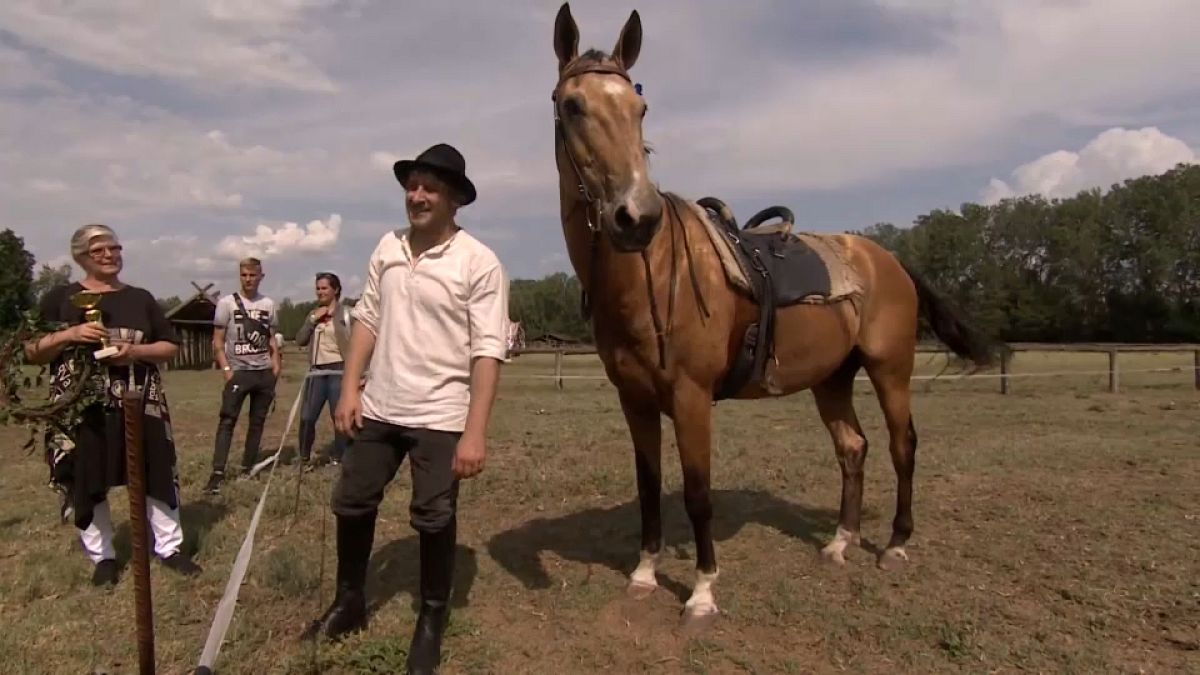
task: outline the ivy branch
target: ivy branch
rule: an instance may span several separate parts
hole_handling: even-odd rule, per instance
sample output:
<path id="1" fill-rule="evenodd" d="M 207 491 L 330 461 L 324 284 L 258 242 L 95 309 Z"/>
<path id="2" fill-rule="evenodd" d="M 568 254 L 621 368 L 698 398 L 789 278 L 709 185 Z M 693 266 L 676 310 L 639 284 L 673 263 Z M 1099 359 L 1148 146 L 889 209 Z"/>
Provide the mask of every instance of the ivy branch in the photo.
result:
<path id="1" fill-rule="evenodd" d="M 46 386 L 48 365 L 38 365 L 35 375 L 28 372 L 32 366 L 26 362 L 24 347 L 26 343 L 39 339 L 59 328 L 42 319 L 36 310 L 29 310 L 22 313 L 21 321 L 15 329 L 1 334 L 0 343 L 0 425 L 20 425 L 29 428 L 30 436 L 24 447 L 32 450 L 39 431 L 57 432 L 71 437 L 82 419 L 83 411 L 93 404 L 104 401 L 104 374 L 87 345 L 70 345 L 60 355 L 71 374 L 66 387 L 55 397 Z M 36 389 L 42 391 L 42 396 L 27 396 Z"/>

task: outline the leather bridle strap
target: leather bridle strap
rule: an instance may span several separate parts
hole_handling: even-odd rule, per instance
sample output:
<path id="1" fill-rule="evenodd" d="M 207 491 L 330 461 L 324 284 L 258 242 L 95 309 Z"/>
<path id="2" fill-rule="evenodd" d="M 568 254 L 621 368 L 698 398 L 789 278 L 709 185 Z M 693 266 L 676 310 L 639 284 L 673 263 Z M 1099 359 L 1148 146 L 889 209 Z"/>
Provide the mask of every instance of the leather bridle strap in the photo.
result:
<path id="1" fill-rule="evenodd" d="M 590 305 L 588 294 L 594 285 L 598 237 L 603 214 L 603 202 L 595 198 L 588 189 L 577 161 L 566 138 L 566 131 L 558 109 L 558 91 L 567 80 L 588 73 L 616 74 L 628 82 L 632 82 L 626 70 L 614 62 L 604 62 L 576 59 L 564 68 L 552 94 L 556 139 L 561 144 L 575 174 L 577 179 L 578 189 L 585 203 L 585 221 L 590 233 L 590 255 L 587 287 L 581 294 L 580 312 L 584 318 L 590 318 Z M 596 217 L 591 214 L 594 208 Z"/>

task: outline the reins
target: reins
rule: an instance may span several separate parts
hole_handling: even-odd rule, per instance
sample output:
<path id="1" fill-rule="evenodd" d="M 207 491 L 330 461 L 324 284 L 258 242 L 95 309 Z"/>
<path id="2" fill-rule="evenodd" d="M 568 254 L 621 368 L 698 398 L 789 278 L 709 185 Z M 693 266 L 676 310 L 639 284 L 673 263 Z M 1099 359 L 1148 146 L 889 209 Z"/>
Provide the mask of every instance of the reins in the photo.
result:
<path id="1" fill-rule="evenodd" d="M 619 64 L 609 61 L 584 61 L 577 59 L 565 67 L 551 96 L 553 102 L 556 142 L 561 145 L 575 174 L 579 193 L 584 202 L 584 218 L 589 231 L 589 256 L 587 285 L 581 294 L 581 314 L 586 318 L 591 318 L 591 306 L 588 293 L 594 288 L 597 251 L 603 213 L 603 201 L 593 196 L 586 186 L 582 172 L 567 140 L 565 128 L 558 109 L 558 91 L 567 80 L 580 75 L 590 73 L 616 74 L 632 84 L 629 74 Z M 659 220 L 667 220 L 671 238 L 671 256 L 666 327 L 660 319 L 648 252 L 649 243 L 640 250 L 647 282 L 648 301 L 659 354 L 659 368 L 666 370 L 668 342 L 673 324 L 678 277 L 678 252 L 676 226 L 680 229 L 692 287 L 703 322 L 711 316 L 697 277 L 686 225 L 672 196 L 659 190 L 660 197 L 664 200 L 672 215 L 668 217 L 665 208 Z M 595 209 L 595 220 L 590 212 Z"/>

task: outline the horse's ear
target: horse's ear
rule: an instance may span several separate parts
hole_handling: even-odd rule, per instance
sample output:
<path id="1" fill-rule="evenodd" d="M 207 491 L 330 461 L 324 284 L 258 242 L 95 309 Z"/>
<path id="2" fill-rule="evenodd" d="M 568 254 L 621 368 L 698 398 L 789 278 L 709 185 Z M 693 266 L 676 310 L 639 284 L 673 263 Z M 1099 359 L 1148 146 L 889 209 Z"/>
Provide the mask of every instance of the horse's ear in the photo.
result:
<path id="1" fill-rule="evenodd" d="M 639 55 L 642 42 L 642 28 L 640 18 L 637 10 L 633 10 L 622 31 L 613 50 L 613 57 L 627 70 L 631 69 L 636 62 Z"/>
<path id="2" fill-rule="evenodd" d="M 554 29 L 554 48 L 559 61 L 560 70 L 567 64 L 576 58 L 578 54 L 579 31 L 570 11 L 569 3 L 563 3 L 556 17 Z"/>

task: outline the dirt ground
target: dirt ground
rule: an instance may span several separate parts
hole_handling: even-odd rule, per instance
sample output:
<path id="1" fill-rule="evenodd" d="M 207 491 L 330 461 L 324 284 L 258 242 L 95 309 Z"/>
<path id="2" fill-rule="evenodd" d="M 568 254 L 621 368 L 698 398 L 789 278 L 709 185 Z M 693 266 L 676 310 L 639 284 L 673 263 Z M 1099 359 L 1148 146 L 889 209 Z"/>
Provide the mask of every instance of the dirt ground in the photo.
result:
<path id="1" fill-rule="evenodd" d="M 713 479 L 721 616 L 710 632 L 698 638 L 681 638 L 675 628 L 694 576 L 694 553 L 669 426 L 664 434 L 666 549 L 658 593 L 640 602 L 624 596 L 625 578 L 636 564 L 639 530 L 631 448 L 615 397 L 592 356 L 566 357 L 564 389 L 554 387 L 552 358 L 526 354 L 507 366 L 493 425 L 487 470 L 462 488 L 454 613 L 445 646 L 445 673 L 711 672 L 794 673 L 859 672 L 1200 672 L 1200 394 L 1192 388 L 1191 354 L 1122 356 L 1121 394 L 1107 394 L 1104 355 L 1020 354 L 1013 367 L 1012 392 L 1002 397 L 995 377 L 915 381 L 914 418 L 920 439 L 915 486 L 915 529 L 908 566 L 895 574 L 880 571 L 867 547 L 886 541 L 896 489 L 880 413 L 867 382 L 857 387 L 856 405 L 872 447 L 867 463 L 863 549 L 850 550 L 845 568 L 824 566 L 816 554 L 835 529 L 841 475 L 810 396 L 718 404 Z M 328 467 L 302 477 L 288 464 L 275 473 L 246 581 L 216 669 L 218 673 L 401 673 L 414 615 L 418 542 L 407 521 L 408 475 L 402 467 L 381 511 L 369 577 L 370 628 L 340 645 L 299 643 L 296 636 L 331 600 L 336 559 L 328 497 L 336 472 Z M 95 590 L 74 529 L 60 523 L 40 455 L 22 452 L 23 430 L 3 429 L 0 489 L 0 660 L 6 673 L 137 672 L 131 569 L 113 591 Z M 231 484 L 219 498 L 199 493 L 208 472 L 220 385 L 216 372 L 170 372 L 165 379 L 179 446 L 186 544 L 206 571 L 185 580 L 152 563 L 158 673 L 189 673 L 195 668 L 216 608 L 265 480 Z M 264 454 L 277 447 L 302 376 L 293 355 L 264 439 Z M 130 557 L 127 494 L 111 493 L 122 564 Z M 922 375 L 939 372 L 939 357 L 919 357 Z M 235 434 L 234 457 L 240 450 L 244 416 Z M 329 424 L 321 422 L 319 444 L 329 439 Z"/>

